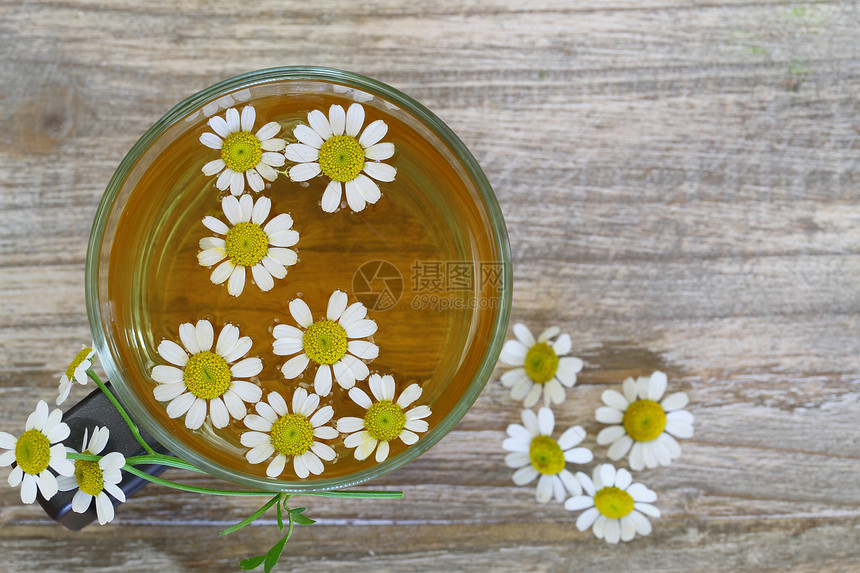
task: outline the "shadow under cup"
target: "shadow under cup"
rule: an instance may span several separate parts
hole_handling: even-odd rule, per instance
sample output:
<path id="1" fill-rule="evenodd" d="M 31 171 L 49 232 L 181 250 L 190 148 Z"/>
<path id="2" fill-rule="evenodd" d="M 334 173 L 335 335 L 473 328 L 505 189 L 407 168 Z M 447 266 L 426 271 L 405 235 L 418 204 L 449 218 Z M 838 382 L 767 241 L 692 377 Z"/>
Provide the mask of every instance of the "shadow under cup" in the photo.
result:
<path id="1" fill-rule="evenodd" d="M 386 85 L 352 73 L 322 68 L 288 67 L 253 72 L 220 83 L 185 99 L 150 128 L 127 154 L 108 185 L 95 218 L 87 255 L 86 296 L 88 313 L 98 355 L 118 397 L 134 419 L 170 451 L 214 476 L 251 488 L 286 492 L 319 491 L 351 486 L 385 474 L 418 457 L 451 430 L 477 398 L 492 373 L 505 336 L 510 313 L 512 268 L 507 232 L 493 191 L 473 156 L 445 124 L 415 100 Z M 265 368 L 254 380 L 267 392 L 276 390 L 289 400 L 298 384 L 313 391 L 313 365 L 297 380 L 285 380 L 278 370 L 288 357 L 273 355 L 271 331 L 275 323 L 294 324 L 287 303 L 300 295 L 318 320 L 335 288 L 364 303 L 380 328 L 372 337 L 380 356 L 367 364 L 371 372 L 394 375 L 398 393 L 410 383 L 419 383 L 424 391 L 418 403 L 430 406 L 429 429 L 413 446 L 393 445 L 386 461 L 356 461 L 340 438 L 328 442 L 339 455 L 320 475 L 301 480 L 288 470 L 278 480 L 265 477 L 265 464 L 247 464 L 239 438 L 245 425 L 235 420 L 224 430 L 215 430 L 208 421 L 198 431 L 185 428 L 182 418 L 171 420 L 153 396 L 152 368 L 163 361 L 156 352 L 162 339 L 178 340 L 178 324 L 207 318 L 217 331 L 229 321 L 255 341 L 249 356 L 260 356 Z M 313 108 L 327 111 L 332 102 L 345 108 L 358 100 L 369 118 L 383 118 L 390 128 L 385 140 L 394 143 L 398 152 L 388 161 L 399 170 L 394 182 L 380 183 L 382 199 L 357 214 L 345 206 L 331 215 L 318 207 L 325 182 L 322 176 L 300 184 L 282 175 L 260 194 L 271 197 L 273 214 L 290 211 L 300 235 L 298 264 L 266 294 L 249 281 L 241 297 L 229 297 L 225 286 L 209 283 L 210 269 L 197 265 L 198 239 L 213 234 L 202 225 L 200 213 L 224 218 L 220 208 L 221 192 L 200 172 L 203 164 L 219 155 L 198 142 L 211 115 L 223 115 L 226 108 L 254 104 L 258 119 L 254 129 L 273 119 L 284 128 L 279 136 L 293 142 L 292 130 Z M 341 416 L 361 416 L 361 412 L 337 383 L 321 403 L 334 406 L 333 426 Z M 368 392 L 366 379 L 356 385 Z M 387 298 L 373 297 L 385 289 Z"/>

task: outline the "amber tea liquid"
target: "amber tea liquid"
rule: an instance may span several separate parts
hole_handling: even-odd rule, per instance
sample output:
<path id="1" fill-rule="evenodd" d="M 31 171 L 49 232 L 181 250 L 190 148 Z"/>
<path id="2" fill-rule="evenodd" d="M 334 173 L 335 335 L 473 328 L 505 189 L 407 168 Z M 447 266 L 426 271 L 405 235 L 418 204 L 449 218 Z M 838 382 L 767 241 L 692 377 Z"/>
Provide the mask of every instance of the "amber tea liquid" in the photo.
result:
<path id="1" fill-rule="evenodd" d="M 299 260 L 269 292 L 261 292 L 248 272 L 244 291 L 237 299 L 228 294 L 226 285 L 211 284 L 210 269 L 197 264 L 198 240 L 214 234 L 200 222 L 207 214 L 226 221 L 219 202 L 225 194 L 214 186 L 215 177 L 205 177 L 200 168 L 219 154 L 198 142 L 209 118 L 199 110 L 173 128 L 179 136 L 157 152 L 157 156 L 129 188 L 110 249 L 108 277 L 99 298 L 107 300 L 116 355 L 127 375 L 126 383 L 151 415 L 186 447 L 216 463 L 251 476 L 265 477 L 266 463 L 249 465 L 239 439 L 245 424 L 232 419 L 226 429 L 214 429 L 208 421 L 198 431 L 187 430 L 183 417 L 171 420 L 152 394 L 156 384 L 149 375 L 154 365 L 166 363 L 155 351 L 163 338 L 179 342 L 179 324 L 208 318 L 218 334 L 225 323 L 232 323 L 255 342 L 247 355 L 260 357 L 265 368 L 254 380 L 267 392 L 278 391 L 289 401 L 297 385 L 313 391 L 314 363 L 296 380 L 285 380 L 279 369 L 289 357 L 274 355 L 272 330 L 279 322 L 296 326 L 288 310 L 289 301 L 301 295 L 317 320 L 323 317 L 332 291 L 343 290 L 354 303 L 353 281 L 357 270 L 370 261 L 387 261 L 400 272 L 403 287 L 398 302 L 384 311 L 375 310 L 366 302 L 369 317 L 379 325 L 371 340 L 380 347 L 379 357 L 368 363 L 371 373 L 393 374 L 398 392 L 415 381 L 423 387 L 423 396 L 413 405 L 428 404 L 434 413 L 428 419 L 432 431 L 462 397 L 480 365 L 500 306 L 500 282 L 481 277 L 481 266 L 492 269 L 501 258 L 488 232 L 489 224 L 472 184 L 439 141 L 429 143 L 419 123 L 392 113 L 378 97 L 365 103 L 365 125 L 382 118 L 390 127 L 383 141 L 393 142 L 397 152 L 386 162 L 398 169 L 394 182 L 380 182 L 381 200 L 356 214 L 345 206 L 333 214 L 323 212 L 319 204 L 328 179 L 322 176 L 297 184 L 282 174 L 259 194 L 246 190 L 254 199 L 263 194 L 272 200 L 271 215 L 289 212 L 301 237 L 295 248 Z M 315 108 L 327 112 L 332 103 L 347 107 L 354 102 L 350 94 L 335 93 L 327 82 L 284 82 L 279 92 L 234 104 L 239 110 L 249 102 L 257 109 L 255 129 L 272 120 L 284 127 L 278 136 L 293 144 L 292 130 Z M 341 476 L 376 465 L 372 457 L 359 463 L 342 443 L 343 437 L 327 442 L 339 454 L 334 463 L 326 462 L 321 479 Z M 452 268 L 471 269 L 473 288 L 448 288 L 428 279 L 427 270 Z M 333 425 L 343 416 L 363 416 L 364 412 L 335 381 L 331 393 L 320 402 L 334 406 Z M 407 448 L 399 440 L 392 441 L 389 460 Z M 289 462 L 280 480 L 297 481 Z M 366 379 L 356 385 L 370 394 Z M 382 281 L 369 287 L 382 291 Z"/>

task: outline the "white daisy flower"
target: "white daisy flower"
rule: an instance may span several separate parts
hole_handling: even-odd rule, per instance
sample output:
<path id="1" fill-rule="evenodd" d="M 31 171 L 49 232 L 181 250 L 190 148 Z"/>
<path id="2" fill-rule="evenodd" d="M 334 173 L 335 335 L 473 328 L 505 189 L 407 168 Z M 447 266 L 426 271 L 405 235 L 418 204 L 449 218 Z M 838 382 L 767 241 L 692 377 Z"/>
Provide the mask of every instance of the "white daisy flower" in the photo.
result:
<path id="1" fill-rule="evenodd" d="M 580 471 L 576 476 L 586 493 L 569 498 L 565 503 L 565 509 L 572 511 L 586 510 L 577 517 L 576 526 L 579 531 L 584 531 L 593 526 L 595 536 L 612 544 L 632 540 L 636 533 L 643 535 L 651 534 L 652 526 L 646 515 L 656 518 L 660 516 L 660 511 L 652 504 L 657 498 L 656 493 L 640 483 L 632 483 L 632 475 L 624 468 L 616 470 L 610 463 L 594 467 L 593 480 Z"/>
<path id="2" fill-rule="evenodd" d="M 222 210 L 230 225 L 212 216 L 206 216 L 202 222 L 209 229 L 222 237 L 203 237 L 199 243 L 198 263 L 208 268 L 220 262 L 210 275 L 211 283 L 221 284 L 227 281 L 228 293 L 237 298 L 244 289 L 248 267 L 255 282 L 262 291 L 270 291 L 274 285 L 274 278 L 281 279 L 287 275 L 286 267 L 297 263 L 297 253 L 291 247 L 297 244 L 300 234 L 292 228 L 293 220 L 289 214 L 279 214 L 264 224 L 271 211 L 271 199 L 261 196 L 255 202 L 249 194 L 239 197 L 227 196 L 222 199 Z"/>
<path id="3" fill-rule="evenodd" d="M 535 339 L 531 332 L 523 323 L 514 324 L 513 330 L 516 340 L 508 340 L 502 348 L 500 359 L 504 364 L 514 368 L 501 375 L 502 384 L 511 389 L 510 394 L 514 400 L 523 400 L 524 407 L 529 408 L 535 405 L 542 394 L 544 405 L 559 404 L 565 399 L 565 389 L 573 386 L 577 379 L 576 374 L 582 370 L 583 362 L 578 358 L 566 355 L 571 351 L 571 340 L 568 334 L 558 335 L 560 331 L 557 327 L 548 328 Z"/>
<path id="4" fill-rule="evenodd" d="M 331 390 L 333 377 L 343 389 L 351 389 L 357 380 L 364 380 L 369 374 L 369 369 L 362 360 L 373 360 L 378 356 L 379 348 L 371 342 L 359 339 L 371 336 L 377 329 L 377 324 L 372 320 L 365 318 L 368 310 L 359 301 L 347 307 L 348 297 L 343 291 L 337 290 L 330 296 L 327 308 L 326 317 L 315 322 L 308 306 L 302 299 L 296 298 L 289 303 L 290 313 L 302 329 L 280 323 L 274 329 L 274 353 L 283 356 L 297 355 L 287 361 L 281 369 L 285 379 L 292 380 L 301 375 L 311 361 L 319 365 L 314 378 L 314 391 L 321 396 L 327 396 Z"/>
<path id="5" fill-rule="evenodd" d="M 278 392 L 268 393 L 267 402 L 260 401 L 256 405 L 257 414 L 247 415 L 243 423 L 252 431 L 243 433 L 239 438 L 242 445 L 251 448 L 245 455 L 250 464 L 259 464 L 273 456 L 265 471 L 268 477 L 275 478 L 283 473 L 288 458 L 292 458 L 294 473 L 303 480 L 311 474 L 318 475 L 324 471 L 323 460 L 330 461 L 335 458 L 335 450 L 316 439 L 330 440 L 338 437 L 337 429 L 323 425 L 332 419 L 334 411 L 330 405 L 318 409 L 320 397 L 300 387 L 293 392 L 291 413 L 284 399 Z"/>
<path id="6" fill-rule="evenodd" d="M 417 442 L 419 433 L 427 432 L 428 424 L 424 419 L 432 413 L 426 404 L 404 410 L 422 395 L 422 388 L 417 384 L 412 384 L 404 389 L 395 402 L 395 381 L 391 375 L 372 374 L 369 378 L 370 390 L 377 402 L 372 401 L 365 392 L 354 386 L 348 393 L 352 400 L 367 411 L 363 418 L 351 417 L 340 418 L 337 423 L 337 431 L 350 434 L 344 439 L 344 447 L 354 448 L 354 457 L 358 460 L 363 460 L 376 450 L 375 460 L 380 463 L 387 458 L 390 450 L 389 443 L 397 437 L 408 446 Z"/>
<path id="7" fill-rule="evenodd" d="M 602 399 L 606 406 L 598 408 L 595 413 L 597 421 L 612 425 L 602 430 L 597 437 L 597 443 L 601 445 L 611 444 L 607 454 L 610 459 L 619 460 L 629 453 L 630 468 L 638 472 L 646 467 L 651 468 L 668 465 L 681 454 L 681 448 L 675 438 L 692 438 L 694 417 L 691 413 L 683 409 L 688 403 L 688 396 L 681 391 L 662 398 L 668 382 L 664 372 L 656 371 L 650 377 L 641 377 L 636 381 L 629 377 L 622 385 L 623 394 L 613 390 L 605 390 L 602 394 Z"/>
<path id="8" fill-rule="evenodd" d="M 58 490 L 57 479 L 48 467 L 53 469 L 61 475 L 73 475 L 75 468 L 72 462 L 66 458 L 66 450 L 61 442 L 68 437 L 70 429 L 62 420 L 62 411 L 58 409 L 49 412 L 48 405 L 43 401 L 39 401 L 35 410 L 27 419 L 24 433 L 17 439 L 9 433 L 0 432 L 0 449 L 7 450 L 0 455 L 0 468 L 15 464 L 8 478 L 9 485 L 13 487 L 21 485 L 21 498 L 23 503 L 30 504 L 35 501 L 38 489 L 46 500 L 52 498 Z"/>
<path id="9" fill-rule="evenodd" d="M 367 203 L 375 204 L 381 196 L 381 192 L 374 180 L 385 182 L 394 181 L 396 168 L 380 161 L 392 158 L 395 149 L 392 143 L 380 142 L 387 132 L 388 126 L 383 120 L 371 122 L 359 136 L 365 117 L 365 111 L 360 103 L 352 103 L 346 112 L 339 104 L 330 106 L 328 118 L 321 110 L 313 110 L 308 115 L 308 125 L 298 125 L 293 132 L 299 143 L 287 145 L 284 154 L 288 160 L 298 163 L 289 169 L 289 177 L 295 181 L 307 181 L 321 173 L 330 180 L 321 200 L 322 210 L 333 213 L 339 206 L 345 189 L 347 204 L 352 211 L 358 212 L 364 209 Z"/>
<path id="10" fill-rule="evenodd" d="M 256 117 L 254 106 L 248 105 L 242 109 L 241 116 L 235 107 L 227 109 L 224 118 L 215 115 L 209 119 L 208 124 L 215 133 L 207 132 L 200 136 L 200 142 L 210 148 L 220 151 L 220 157 L 205 164 L 202 168 L 203 173 L 208 176 L 220 174 L 216 182 L 216 187 L 221 190 L 230 189 L 232 195 L 238 196 L 244 192 L 246 179 L 249 187 L 256 192 L 262 191 L 265 185 L 264 180 L 275 181 L 278 172 L 273 168 L 285 165 L 284 156 L 280 153 L 286 146 L 285 140 L 274 137 L 280 132 L 281 128 L 277 122 L 269 122 L 259 129 L 256 134 L 252 133 Z"/>
<path id="11" fill-rule="evenodd" d="M 213 426 L 218 429 L 227 426 L 231 417 L 241 421 L 247 412 L 244 402 L 255 403 L 261 399 L 262 389 L 251 382 L 239 379 L 257 376 L 263 368 L 261 359 L 256 357 L 240 359 L 248 353 L 252 345 L 250 337 L 240 337 L 239 329 L 231 324 L 227 324 L 222 328 L 213 353 L 214 331 L 209 320 L 200 320 L 196 324 L 184 323 L 179 326 L 179 334 L 183 347 L 170 340 L 163 340 L 158 346 L 158 354 L 172 365 L 158 365 L 153 368 L 152 377 L 158 384 L 154 389 L 155 400 L 168 403 L 166 411 L 170 419 L 185 415 L 185 425 L 190 429 L 200 429 L 207 416 L 207 409 Z"/>
<path id="12" fill-rule="evenodd" d="M 563 502 L 567 492 L 572 495 L 579 495 L 581 491 L 580 485 L 573 474 L 565 468 L 566 463 L 584 464 L 593 460 L 593 453 L 587 448 L 576 446 L 582 442 L 586 434 L 581 426 L 574 426 L 564 431 L 557 441 L 551 437 L 555 424 L 553 412 L 545 407 L 539 410 L 537 415 L 531 410 L 523 410 L 521 414 L 523 425 L 510 424 L 507 429 L 508 438 L 503 441 L 502 448 L 510 452 L 505 458 L 505 462 L 508 467 L 516 469 L 512 477 L 515 484 L 521 486 L 530 483 L 540 475 L 536 490 L 536 500 L 541 503 L 546 503 L 554 496 L 558 503 Z"/>
<path id="13" fill-rule="evenodd" d="M 108 494 L 110 494 L 120 502 L 125 502 L 125 495 L 118 485 L 122 480 L 121 469 L 125 464 L 125 458 L 120 452 L 110 452 L 97 461 L 74 460 L 74 474 L 70 476 L 61 476 L 57 479 L 59 491 L 70 491 L 78 488 L 72 499 L 72 510 L 78 513 L 84 513 L 90 507 L 92 500 L 95 500 L 98 521 L 102 526 L 114 519 L 114 505 Z M 105 427 L 94 427 L 92 437 L 88 439 L 88 434 L 85 430 L 81 453 L 99 456 L 109 441 L 109 429 Z M 71 448 L 66 448 L 71 452 L 77 452 Z"/>
<path id="14" fill-rule="evenodd" d="M 82 346 L 81 351 L 76 355 L 59 381 L 58 396 L 56 400 L 56 405 L 61 405 L 69 396 L 73 383 L 77 383 L 81 385 L 86 385 L 88 380 L 86 372 L 93 364 L 92 358 L 96 352 L 93 347 Z"/>

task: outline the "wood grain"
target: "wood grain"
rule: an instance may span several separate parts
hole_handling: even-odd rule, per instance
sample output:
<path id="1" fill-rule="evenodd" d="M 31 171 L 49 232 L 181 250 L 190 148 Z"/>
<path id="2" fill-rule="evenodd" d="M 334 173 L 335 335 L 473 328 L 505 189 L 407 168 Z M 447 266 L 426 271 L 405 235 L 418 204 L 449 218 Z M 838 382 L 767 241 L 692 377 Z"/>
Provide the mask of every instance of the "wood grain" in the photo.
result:
<path id="1" fill-rule="evenodd" d="M 513 486 L 500 447 L 506 425 L 517 420 L 517 407 L 494 378 L 462 423 L 427 454 L 372 486 L 404 489 L 404 501 L 305 499 L 318 525 L 300 528 L 288 546 L 280 570 L 361 571 L 854 571 L 860 569 L 860 339 L 860 164 L 860 8 L 854 0 L 808 3 L 736 0 L 477 1 L 253 2 L 87 0 L 6 2 L 0 5 L 0 409 L 5 430 L 18 431 L 37 398 L 51 395 L 70 351 L 89 337 L 83 298 L 84 260 L 90 223 L 103 189 L 121 158 L 143 131 L 180 99 L 221 79 L 252 69 L 289 64 L 325 65 L 364 73 L 399 88 L 430 107 L 460 135 L 485 169 L 505 212 L 515 260 L 514 319 L 538 328 L 556 323 L 569 332 L 586 367 L 568 401 L 556 409 L 559 424 L 583 424 L 599 461 L 605 459 L 593 413 L 603 389 L 658 368 L 669 373 L 671 387 L 689 392 L 697 430 L 674 465 L 636 475 L 658 492 L 661 511 L 652 536 L 613 548 L 574 528 L 575 516 L 556 505 L 538 506 L 530 489 Z M 0 487 L 0 571 L 235 571 L 237 560 L 265 549 L 276 539 L 274 523 L 266 519 L 227 539 L 215 538 L 218 530 L 253 511 L 254 500 L 206 499 L 149 486 L 120 510 L 114 525 L 72 533 L 52 524 L 37 507 L 21 506 L 16 489 Z M 217 487 L 217 480 L 174 472 L 176 479 Z"/>

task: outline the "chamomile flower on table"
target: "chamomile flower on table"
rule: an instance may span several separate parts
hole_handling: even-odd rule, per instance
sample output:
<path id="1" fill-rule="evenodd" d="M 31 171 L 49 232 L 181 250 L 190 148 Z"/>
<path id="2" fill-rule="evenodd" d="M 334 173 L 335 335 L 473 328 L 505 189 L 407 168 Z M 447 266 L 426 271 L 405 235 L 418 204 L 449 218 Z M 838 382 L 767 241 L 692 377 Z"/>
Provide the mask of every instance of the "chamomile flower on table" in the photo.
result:
<path id="1" fill-rule="evenodd" d="M 185 416 L 185 425 L 190 429 L 197 429 L 202 426 L 208 415 L 214 427 L 221 428 L 227 426 L 231 417 L 241 421 L 248 412 L 244 402 L 255 403 L 262 397 L 262 388 L 245 379 L 258 375 L 263 367 L 261 359 L 256 357 L 243 358 L 252 348 L 252 340 L 247 336 L 241 336 L 238 327 L 227 323 L 221 330 L 216 344 L 212 324 L 207 320 L 200 320 L 196 324 L 184 323 L 179 326 L 179 335 L 182 346 L 171 340 L 163 340 L 158 347 L 158 354 L 170 364 L 154 366 L 151 376 L 158 384 L 154 389 L 155 400 L 168 403 L 165 411 L 171 419 Z"/>
<path id="2" fill-rule="evenodd" d="M 240 437 L 241 444 L 251 449 L 246 453 L 247 462 L 258 465 L 272 457 L 266 468 L 266 476 L 274 478 L 282 474 L 288 461 L 292 458 L 293 470 L 300 479 L 307 478 L 310 474 L 319 475 L 324 471 L 323 461 L 332 461 L 335 457 L 335 452 L 329 445 L 317 440 L 332 440 L 340 435 L 333 427 L 324 425 L 333 417 L 334 412 L 331 406 L 319 407 L 320 397 L 300 387 L 293 392 L 291 410 L 279 392 L 268 393 L 267 401 L 258 402 L 255 406 L 257 413 L 246 416 L 244 423 L 251 431 L 243 433 Z"/>
<path id="3" fill-rule="evenodd" d="M 72 510 L 78 513 L 85 513 L 95 499 L 98 522 L 103 525 L 114 519 L 114 506 L 109 494 L 122 503 L 126 500 L 124 492 L 118 485 L 122 480 L 121 468 L 125 465 L 125 457 L 119 452 L 106 453 L 99 461 L 74 460 L 74 474 L 70 476 L 59 476 L 58 481 L 58 491 L 78 490 L 72 498 Z M 85 430 L 80 454 L 101 455 L 109 440 L 109 428 L 96 426 L 90 438 Z M 66 448 L 71 452 L 77 452 L 72 448 Z"/>
<path id="4" fill-rule="evenodd" d="M 412 384 L 406 387 L 395 400 L 395 381 L 391 375 L 372 374 L 369 378 L 369 386 L 375 402 L 361 389 L 354 387 L 349 392 L 350 399 L 367 411 L 363 418 L 353 417 L 340 418 L 337 423 L 338 432 L 349 434 L 344 438 L 344 447 L 354 448 L 354 457 L 358 460 L 364 460 L 375 451 L 375 461 L 381 462 L 387 459 L 390 449 L 390 442 L 398 438 L 408 446 L 417 442 L 419 433 L 427 432 L 429 425 L 424 419 L 432 413 L 427 405 L 420 405 L 406 409 L 421 397 L 422 389 L 418 384 Z"/>
<path id="5" fill-rule="evenodd" d="M 314 378 L 314 390 L 320 396 L 326 396 L 330 393 L 333 379 L 344 389 L 351 389 L 358 380 L 364 380 L 369 374 L 369 369 L 363 360 L 374 360 L 379 354 L 378 346 L 367 340 L 360 340 L 375 334 L 378 325 L 372 320 L 366 318 L 367 310 L 362 303 L 356 302 L 348 306 L 348 297 L 344 291 L 336 290 L 329 298 L 325 317 L 315 321 L 308 305 L 299 297 L 289 302 L 289 311 L 294 320 L 299 324 L 300 328 L 281 323 L 274 328 L 274 353 L 283 356 L 293 356 L 282 367 L 282 373 L 286 379 L 291 380 L 302 374 L 311 362 L 318 365 Z"/>
<path id="6" fill-rule="evenodd" d="M 567 355 L 572 348 L 569 334 L 560 334 L 559 327 L 551 327 L 545 330 L 536 338 L 523 323 L 514 324 L 513 331 L 516 338 L 505 343 L 501 352 L 500 359 L 503 364 L 513 368 L 501 375 L 501 383 L 510 389 L 510 394 L 513 399 L 523 401 L 524 407 L 529 408 L 535 405 L 542 396 L 544 405 L 559 404 L 565 400 L 565 388 L 571 388 L 576 382 L 576 374 L 582 370 L 583 364 L 581 359 Z"/>
<path id="7" fill-rule="evenodd" d="M 254 106 L 246 105 L 240 114 L 236 108 L 227 109 L 224 117 L 214 116 L 208 120 L 208 125 L 214 132 L 206 132 L 200 136 L 200 141 L 203 145 L 220 152 L 220 157 L 205 164 L 202 168 L 203 173 L 208 176 L 218 175 L 215 186 L 221 190 L 230 189 L 231 195 L 238 196 L 244 192 L 246 183 L 251 190 L 259 192 L 265 188 L 264 180 L 274 181 L 279 173 L 273 168 L 285 165 L 284 157 L 281 152 L 287 143 L 282 139 L 276 137 L 281 131 L 280 125 L 276 122 L 265 123 L 255 134 L 253 130 L 256 119 L 256 112 Z"/>
<path id="8" fill-rule="evenodd" d="M 73 383 L 77 383 L 81 385 L 86 385 L 88 380 L 86 372 L 93 364 L 93 358 L 95 351 L 93 347 L 82 346 L 82 348 L 72 361 L 65 372 L 61 377 L 59 382 L 58 395 L 55 404 L 60 405 L 69 397 Z"/>
<path id="9" fill-rule="evenodd" d="M 576 476 L 585 494 L 573 496 L 565 501 L 565 509 L 572 511 L 584 510 L 576 520 L 576 526 L 579 531 L 584 531 L 591 527 L 596 537 L 613 544 L 634 539 L 635 534 L 649 535 L 653 527 L 645 515 L 656 518 L 660 516 L 660 511 L 652 504 L 657 498 L 656 493 L 640 483 L 633 483 L 631 473 L 622 468 L 617 470 L 610 463 L 595 466 L 592 478 L 579 471 Z"/>
<path id="10" fill-rule="evenodd" d="M 50 411 L 46 402 L 39 401 L 35 410 L 27 419 L 24 432 L 18 439 L 6 432 L 0 432 L 0 449 L 7 450 L 0 455 L 0 468 L 15 464 L 8 478 L 9 485 L 13 487 L 21 486 L 21 498 L 23 503 L 30 504 L 35 501 L 38 490 L 46 500 L 51 499 L 58 490 L 57 479 L 51 471 L 53 469 L 61 475 L 72 475 L 75 469 L 72 461 L 66 458 L 66 448 L 61 442 L 69 436 L 70 430 L 67 424 L 62 421 L 62 411 L 58 409 Z"/>
<path id="11" fill-rule="evenodd" d="M 258 288 L 264 292 L 273 289 L 275 279 L 283 279 L 287 273 L 286 267 L 295 265 L 298 259 L 296 251 L 290 248 L 299 242 L 299 233 L 292 229 L 293 220 L 289 214 L 282 213 L 267 221 L 271 208 L 271 199 L 260 196 L 255 202 L 249 194 L 239 197 L 227 196 L 222 199 L 222 209 L 229 225 L 215 217 L 207 216 L 201 222 L 220 237 L 203 237 L 199 243 L 198 261 L 201 266 L 210 267 L 217 264 L 210 276 L 210 282 L 220 285 L 226 281 L 229 294 L 237 298 L 244 290 L 248 268 Z"/>
<path id="12" fill-rule="evenodd" d="M 581 426 L 574 426 L 564 431 L 557 440 L 551 437 L 555 426 L 554 413 L 545 407 L 540 409 L 536 415 L 532 410 L 524 409 L 521 415 L 523 425 L 510 424 L 507 429 L 508 438 L 502 444 L 503 449 L 510 452 L 505 458 L 506 465 L 516 470 L 511 478 L 517 486 L 527 485 L 539 477 L 535 494 L 538 502 L 547 503 L 553 496 L 558 503 L 563 502 L 566 495 L 580 495 L 581 488 L 574 475 L 566 467 L 566 463 L 584 464 L 593 460 L 593 453 L 586 447 L 577 447 L 584 439 L 586 434 Z"/>
<path id="13" fill-rule="evenodd" d="M 691 413 L 683 409 L 688 403 L 688 396 L 682 391 L 663 397 L 667 386 L 667 378 L 664 372 L 656 371 L 650 377 L 628 378 L 622 384 L 623 394 L 611 389 L 605 390 L 601 397 L 606 406 L 597 408 L 595 415 L 597 421 L 611 425 L 601 430 L 597 437 L 597 444 L 610 446 L 606 455 L 612 460 L 619 460 L 629 453 L 630 468 L 636 471 L 668 465 L 682 453 L 676 438 L 692 438 L 694 417 Z"/>
<path id="14" fill-rule="evenodd" d="M 284 154 L 286 159 L 298 163 L 289 169 L 289 177 L 295 181 L 306 181 L 321 174 L 329 180 L 321 201 L 322 210 L 333 213 L 339 206 L 344 192 L 349 208 L 355 212 L 362 211 L 367 204 L 375 204 L 381 196 L 380 188 L 374 180 L 382 182 L 392 182 L 396 175 L 396 168 L 382 161 L 392 157 L 395 150 L 393 143 L 380 141 L 387 134 L 388 126 L 382 119 L 374 121 L 361 130 L 365 120 L 365 112 L 362 104 L 354 103 L 346 111 L 339 105 L 331 105 L 328 117 L 320 110 L 313 110 L 308 115 L 308 125 L 302 124 L 296 127 L 293 133 L 299 143 L 287 145 Z"/>

